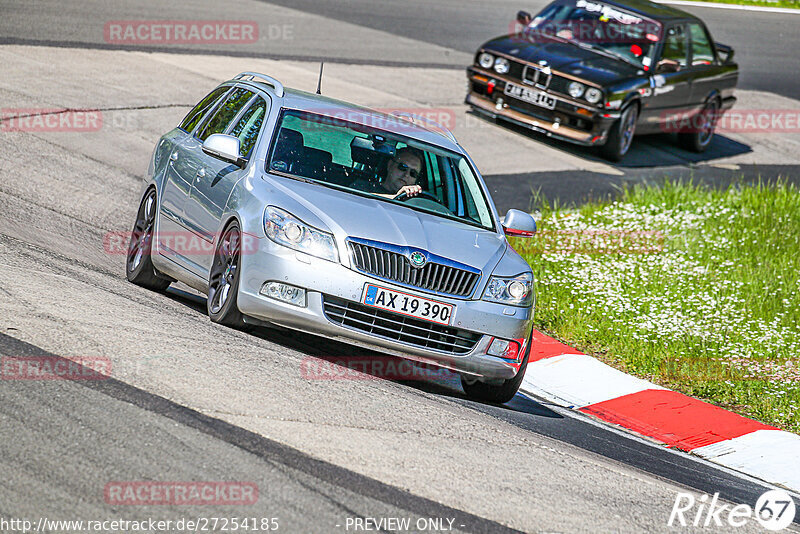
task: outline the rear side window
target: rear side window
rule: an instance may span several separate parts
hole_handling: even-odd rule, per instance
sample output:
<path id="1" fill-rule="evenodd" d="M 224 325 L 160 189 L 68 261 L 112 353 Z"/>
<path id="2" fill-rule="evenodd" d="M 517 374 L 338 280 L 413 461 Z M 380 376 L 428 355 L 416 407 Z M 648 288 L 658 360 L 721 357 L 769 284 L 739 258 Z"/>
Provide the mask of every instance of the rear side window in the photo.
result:
<path id="1" fill-rule="evenodd" d="M 178 127 L 187 132 L 191 132 L 208 110 L 212 108 L 217 101 L 231 88 L 229 87 L 219 87 L 211 92 L 196 105 L 183 120 Z"/>
<path id="2" fill-rule="evenodd" d="M 662 59 L 667 59 L 677 62 L 680 67 L 686 67 L 688 64 L 688 48 L 684 25 L 670 27 L 667 31 L 662 55 Z"/>
<path id="3" fill-rule="evenodd" d="M 255 94 L 243 88 L 236 88 L 228 97 L 223 104 L 219 106 L 213 115 L 206 122 L 197 136 L 202 142 L 212 134 L 223 133 L 231 121 Z"/>
<path id="4" fill-rule="evenodd" d="M 267 112 L 267 105 L 263 98 L 257 97 L 255 101 L 241 117 L 229 134 L 236 137 L 240 140 L 240 157 L 249 158 L 251 152 L 254 147 Z"/>
<path id="5" fill-rule="evenodd" d="M 708 65 L 714 62 L 714 56 L 712 47 L 708 35 L 705 30 L 700 24 L 690 22 L 689 26 L 692 43 L 692 66 L 703 65 Z"/>

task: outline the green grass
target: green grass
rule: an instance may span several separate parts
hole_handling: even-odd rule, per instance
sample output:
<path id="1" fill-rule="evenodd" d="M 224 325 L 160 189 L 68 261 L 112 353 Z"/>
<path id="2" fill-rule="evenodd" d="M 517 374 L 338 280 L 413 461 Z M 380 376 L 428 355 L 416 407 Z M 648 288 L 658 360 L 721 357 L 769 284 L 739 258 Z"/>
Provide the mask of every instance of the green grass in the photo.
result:
<path id="1" fill-rule="evenodd" d="M 776 0 L 772 1 L 762 0 L 698 0 L 704 2 L 729 4 L 740 5 L 747 5 L 764 7 L 785 8 L 789 8 L 800 9 L 800 1 L 794 0 Z"/>
<path id="2" fill-rule="evenodd" d="M 537 327 L 622 370 L 789 431 L 800 432 L 800 193 L 794 186 L 738 186 L 722 191 L 689 184 L 668 183 L 662 187 L 637 186 L 623 192 L 615 203 L 590 203 L 577 210 L 543 207 L 539 237 L 514 243 L 532 266 L 537 279 L 538 296 L 536 314 Z M 642 231 L 656 231 L 643 237 L 647 246 L 630 242 Z M 575 235 L 589 236 L 582 247 L 574 248 Z M 558 252 L 559 243 L 568 245 L 566 252 Z M 656 245 L 664 249 L 646 252 Z"/>

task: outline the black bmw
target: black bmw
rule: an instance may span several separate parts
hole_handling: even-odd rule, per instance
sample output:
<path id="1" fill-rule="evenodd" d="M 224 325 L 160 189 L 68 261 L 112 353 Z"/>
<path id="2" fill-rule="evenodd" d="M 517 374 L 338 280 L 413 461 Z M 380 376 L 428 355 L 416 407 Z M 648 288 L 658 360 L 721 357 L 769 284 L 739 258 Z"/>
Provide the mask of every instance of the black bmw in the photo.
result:
<path id="1" fill-rule="evenodd" d="M 682 147 L 699 152 L 704 151 L 710 144 L 718 116 L 735 103 L 734 91 L 738 78 L 738 65 L 732 61 L 734 51 L 728 46 L 714 42 L 704 23 L 691 14 L 646 0 L 628 0 L 625 4 L 609 1 L 579 0 L 556 0 L 534 17 L 520 11 L 512 33 L 487 42 L 476 52 L 474 64 L 467 69 L 469 87 L 466 102 L 477 112 L 508 121 L 578 144 L 599 146 L 608 159 L 619 161 L 629 150 L 634 133 L 677 132 Z"/>

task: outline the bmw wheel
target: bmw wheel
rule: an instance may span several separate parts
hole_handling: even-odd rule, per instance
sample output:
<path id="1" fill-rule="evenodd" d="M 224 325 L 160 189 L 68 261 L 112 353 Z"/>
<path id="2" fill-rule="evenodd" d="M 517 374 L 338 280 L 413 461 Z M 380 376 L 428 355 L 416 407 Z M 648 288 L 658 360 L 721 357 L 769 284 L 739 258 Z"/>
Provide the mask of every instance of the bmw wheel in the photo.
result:
<path id="1" fill-rule="evenodd" d="M 126 259 L 126 278 L 132 283 L 158 291 L 164 291 L 170 284 L 172 280 L 160 275 L 153 265 L 151 256 L 152 252 L 152 244 L 157 206 L 157 194 L 155 188 L 148 190 L 141 202 L 131 236 Z"/>
<path id="2" fill-rule="evenodd" d="M 695 118 L 690 132 L 683 132 L 678 134 L 678 140 L 681 147 L 694 152 L 700 153 L 705 151 L 711 143 L 715 130 L 719 112 L 719 102 L 715 97 L 706 103 L 703 109 Z"/>
<path id="3" fill-rule="evenodd" d="M 634 136 L 639 112 L 637 103 L 632 103 L 623 110 L 620 118 L 610 127 L 608 138 L 605 144 L 601 149 L 603 156 L 612 161 L 617 162 L 622 160 L 629 150 Z"/>

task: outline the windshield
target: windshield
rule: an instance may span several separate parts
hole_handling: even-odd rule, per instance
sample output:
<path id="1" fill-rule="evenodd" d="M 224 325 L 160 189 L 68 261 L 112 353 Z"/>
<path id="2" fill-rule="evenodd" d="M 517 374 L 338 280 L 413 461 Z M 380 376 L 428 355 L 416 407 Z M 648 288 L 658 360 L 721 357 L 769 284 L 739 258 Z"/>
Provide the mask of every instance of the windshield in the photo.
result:
<path id="1" fill-rule="evenodd" d="M 410 127 L 410 123 L 398 118 L 381 119 L 381 129 L 337 118 L 296 110 L 283 110 L 279 130 L 268 164 L 270 172 L 298 177 L 359 194 L 488 229 L 494 229 L 490 209 L 477 178 L 467 160 L 463 156 L 392 133 Z"/>
<path id="2" fill-rule="evenodd" d="M 662 29 L 660 23 L 614 5 L 587 0 L 568 0 L 551 4 L 535 17 L 523 31 L 529 39 L 544 38 L 555 38 L 598 51 L 648 70 L 652 62 Z"/>

